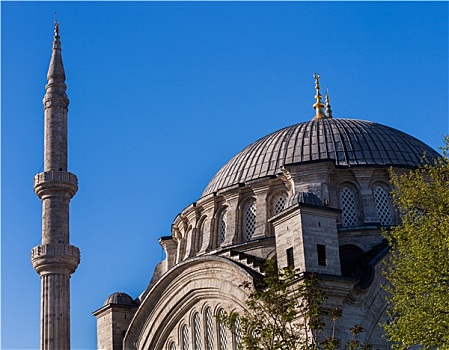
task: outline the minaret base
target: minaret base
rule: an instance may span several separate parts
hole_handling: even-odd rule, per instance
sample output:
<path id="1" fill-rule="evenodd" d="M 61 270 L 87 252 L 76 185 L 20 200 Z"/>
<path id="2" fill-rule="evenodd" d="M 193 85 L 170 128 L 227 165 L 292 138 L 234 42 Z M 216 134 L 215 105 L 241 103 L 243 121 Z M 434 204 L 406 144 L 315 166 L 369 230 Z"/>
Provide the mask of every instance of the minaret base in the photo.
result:
<path id="1" fill-rule="evenodd" d="M 70 350 L 70 275 L 52 274 L 41 275 L 41 323 L 40 350 Z"/>
<path id="2" fill-rule="evenodd" d="M 80 261 L 80 254 L 79 250 L 75 245 L 60 244 L 44 244 L 37 246 L 32 249 L 31 258 L 33 266 L 37 272 L 41 277 L 41 319 L 40 350 L 70 350 L 70 276 L 76 269 Z"/>

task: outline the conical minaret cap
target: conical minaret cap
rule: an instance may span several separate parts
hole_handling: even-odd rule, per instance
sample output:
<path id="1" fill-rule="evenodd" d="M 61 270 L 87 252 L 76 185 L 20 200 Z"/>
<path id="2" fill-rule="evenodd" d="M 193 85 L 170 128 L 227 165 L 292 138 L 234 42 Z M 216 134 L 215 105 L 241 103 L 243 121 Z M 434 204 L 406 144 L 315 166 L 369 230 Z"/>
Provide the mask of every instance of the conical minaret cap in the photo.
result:
<path id="1" fill-rule="evenodd" d="M 44 99 L 44 105 L 46 100 L 56 98 L 62 100 L 64 100 L 68 106 L 68 100 L 67 96 L 65 92 L 67 88 L 65 82 L 66 77 L 62 59 L 61 49 L 61 45 L 59 33 L 59 22 L 55 21 L 54 30 L 54 37 L 53 41 L 52 54 L 47 75 L 47 79 L 46 92 Z"/>

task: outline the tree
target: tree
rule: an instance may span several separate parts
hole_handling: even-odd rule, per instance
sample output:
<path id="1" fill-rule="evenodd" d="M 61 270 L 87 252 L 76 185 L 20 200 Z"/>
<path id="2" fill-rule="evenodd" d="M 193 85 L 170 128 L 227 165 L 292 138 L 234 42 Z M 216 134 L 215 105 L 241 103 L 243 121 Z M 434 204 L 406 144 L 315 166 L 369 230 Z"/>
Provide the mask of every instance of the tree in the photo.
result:
<path id="1" fill-rule="evenodd" d="M 221 319 L 233 333 L 238 340 L 240 349 L 253 350 L 297 350 L 320 349 L 331 350 L 340 348 L 341 342 L 335 335 L 335 324 L 342 314 L 342 310 L 337 308 L 328 310 L 324 309 L 322 304 L 326 299 L 325 293 L 320 289 L 318 280 L 313 274 L 307 275 L 300 275 L 299 271 L 289 268 L 279 271 L 275 261 L 268 260 L 266 266 L 263 279 L 256 280 L 255 290 L 250 282 L 244 282 L 241 287 L 251 291 L 249 298 L 246 302 L 247 308 L 243 315 L 233 312 L 224 314 Z M 354 337 L 344 345 L 351 350 L 369 347 L 361 344 L 356 338 L 363 330 L 360 325 L 356 325 L 350 329 Z M 325 318 L 329 319 L 331 326 L 330 334 L 325 334 Z"/>
<path id="2" fill-rule="evenodd" d="M 449 349 L 449 161 L 448 157 L 449 145 L 449 138 L 446 136 L 446 146 L 443 150 L 443 157 L 434 161 L 434 165 L 426 165 L 400 176 L 392 174 L 392 183 L 395 189 L 391 195 L 401 215 L 402 223 L 386 235 L 392 248 L 386 271 L 387 280 L 391 283 L 386 288 L 390 294 L 389 303 L 389 322 L 385 326 L 386 333 L 397 348 L 406 348 L 417 345 L 425 349 Z"/>

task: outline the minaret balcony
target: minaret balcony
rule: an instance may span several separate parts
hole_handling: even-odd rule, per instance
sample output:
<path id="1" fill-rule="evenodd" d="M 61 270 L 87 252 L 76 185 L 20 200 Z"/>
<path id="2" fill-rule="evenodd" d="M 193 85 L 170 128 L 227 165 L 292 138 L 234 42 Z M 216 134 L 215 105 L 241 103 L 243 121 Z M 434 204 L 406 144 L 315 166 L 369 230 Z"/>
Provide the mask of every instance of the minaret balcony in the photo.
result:
<path id="1" fill-rule="evenodd" d="M 80 251 L 76 246 L 59 243 L 53 244 L 42 244 L 31 249 L 31 258 L 32 264 L 37 273 L 42 274 L 56 273 L 68 275 L 74 272 L 79 264 L 80 260 Z"/>
<path id="2" fill-rule="evenodd" d="M 42 199 L 48 196 L 63 195 L 72 198 L 78 190 L 78 180 L 75 174 L 69 172 L 63 171 L 47 171 L 37 174 L 34 178 L 34 190 L 37 195 Z"/>

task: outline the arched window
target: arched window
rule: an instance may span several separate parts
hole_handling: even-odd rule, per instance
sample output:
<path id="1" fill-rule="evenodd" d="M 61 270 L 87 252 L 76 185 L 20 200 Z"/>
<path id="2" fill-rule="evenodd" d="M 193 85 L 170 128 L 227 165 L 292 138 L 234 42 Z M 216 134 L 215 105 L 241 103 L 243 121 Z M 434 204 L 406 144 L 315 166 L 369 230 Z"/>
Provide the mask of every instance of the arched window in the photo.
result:
<path id="1" fill-rule="evenodd" d="M 194 247 L 193 242 L 194 244 L 193 230 L 191 226 L 190 225 L 185 234 L 184 238 L 183 236 L 184 244 L 183 251 L 184 249 L 183 256 L 184 254 L 183 260 L 184 260 L 188 258 L 194 254 L 193 249 Z"/>
<path id="2" fill-rule="evenodd" d="M 226 326 L 222 320 L 222 318 L 224 315 L 224 310 L 220 309 L 218 313 L 217 321 L 218 325 L 218 350 L 227 350 L 227 343 L 226 330 Z"/>
<path id="3" fill-rule="evenodd" d="M 193 349 L 196 350 L 201 350 L 201 332 L 200 317 L 198 313 L 195 313 L 193 319 Z"/>
<path id="4" fill-rule="evenodd" d="M 181 329 L 181 340 L 182 338 L 181 346 L 182 350 L 189 350 L 189 333 L 187 325 L 183 325 Z"/>
<path id="5" fill-rule="evenodd" d="M 184 256 L 185 256 L 185 251 L 186 239 L 179 234 L 178 238 L 176 238 L 177 242 L 177 254 L 176 263 L 178 263 L 182 261 Z"/>
<path id="6" fill-rule="evenodd" d="M 358 217 L 356 207 L 355 195 L 353 190 L 348 187 L 344 187 L 340 192 L 340 204 L 342 212 L 342 226 L 347 227 L 358 226 Z"/>
<path id="7" fill-rule="evenodd" d="M 176 345 L 174 341 L 171 341 L 169 345 L 168 350 L 176 350 Z"/>
<path id="8" fill-rule="evenodd" d="M 280 213 L 285 207 L 286 201 L 286 197 L 283 195 L 278 195 L 273 202 L 273 214 L 275 215 Z"/>
<path id="9" fill-rule="evenodd" d="M 374 190 L 374 195 L 376 206 L 377 213 L 379 221 L 381 225 L 391 225 L 392 221 L 391 206 L 390 197 L 387 191 L 382 186 L 377 186 Z"/>
<path id="10" fill-rule="evenodd" d="M 207 218 L 204 218 L 201 223 L 199 230 L 199 232 L 197 229 L 197 234 L 196 247 L 197 247 L 196 251 L 197 253 L 201 250 L 203 241 L 203 238 L 205 234 L 205 231 Z"/>
<path id="11" fill-rule="evenodd" d="M 220 243 L 223 243 L 226 237 L 227 231 L 227 209 L 224 209 L 221 213 L 220 215 L 219 226 L 220 239 Z"/>
<path id="12" fill-rule="evenodd" d="M 233 347 L 234 349 L 238 349 L 242 342 L 242 333 L 240 319 L 238 315 L 235 319 L 235 321 L 233 327 Z"/>
<path id="13" fill-rule="evenodd" d="M 250 241 L 255 231 L 256 225 L 256 205 L 255 200 L 250 200 L 246 205 L 244 211 L 245 222 L 244 223 L 244 237 L 245 241 Z"/>
<path id="14" fill-rule="evenodd" d="M 213 350 L 214 348 L 214 339 L 213 326 L 212 309 L 208 306 L 205 310 L 205 345 L 206 350 Z"/>

